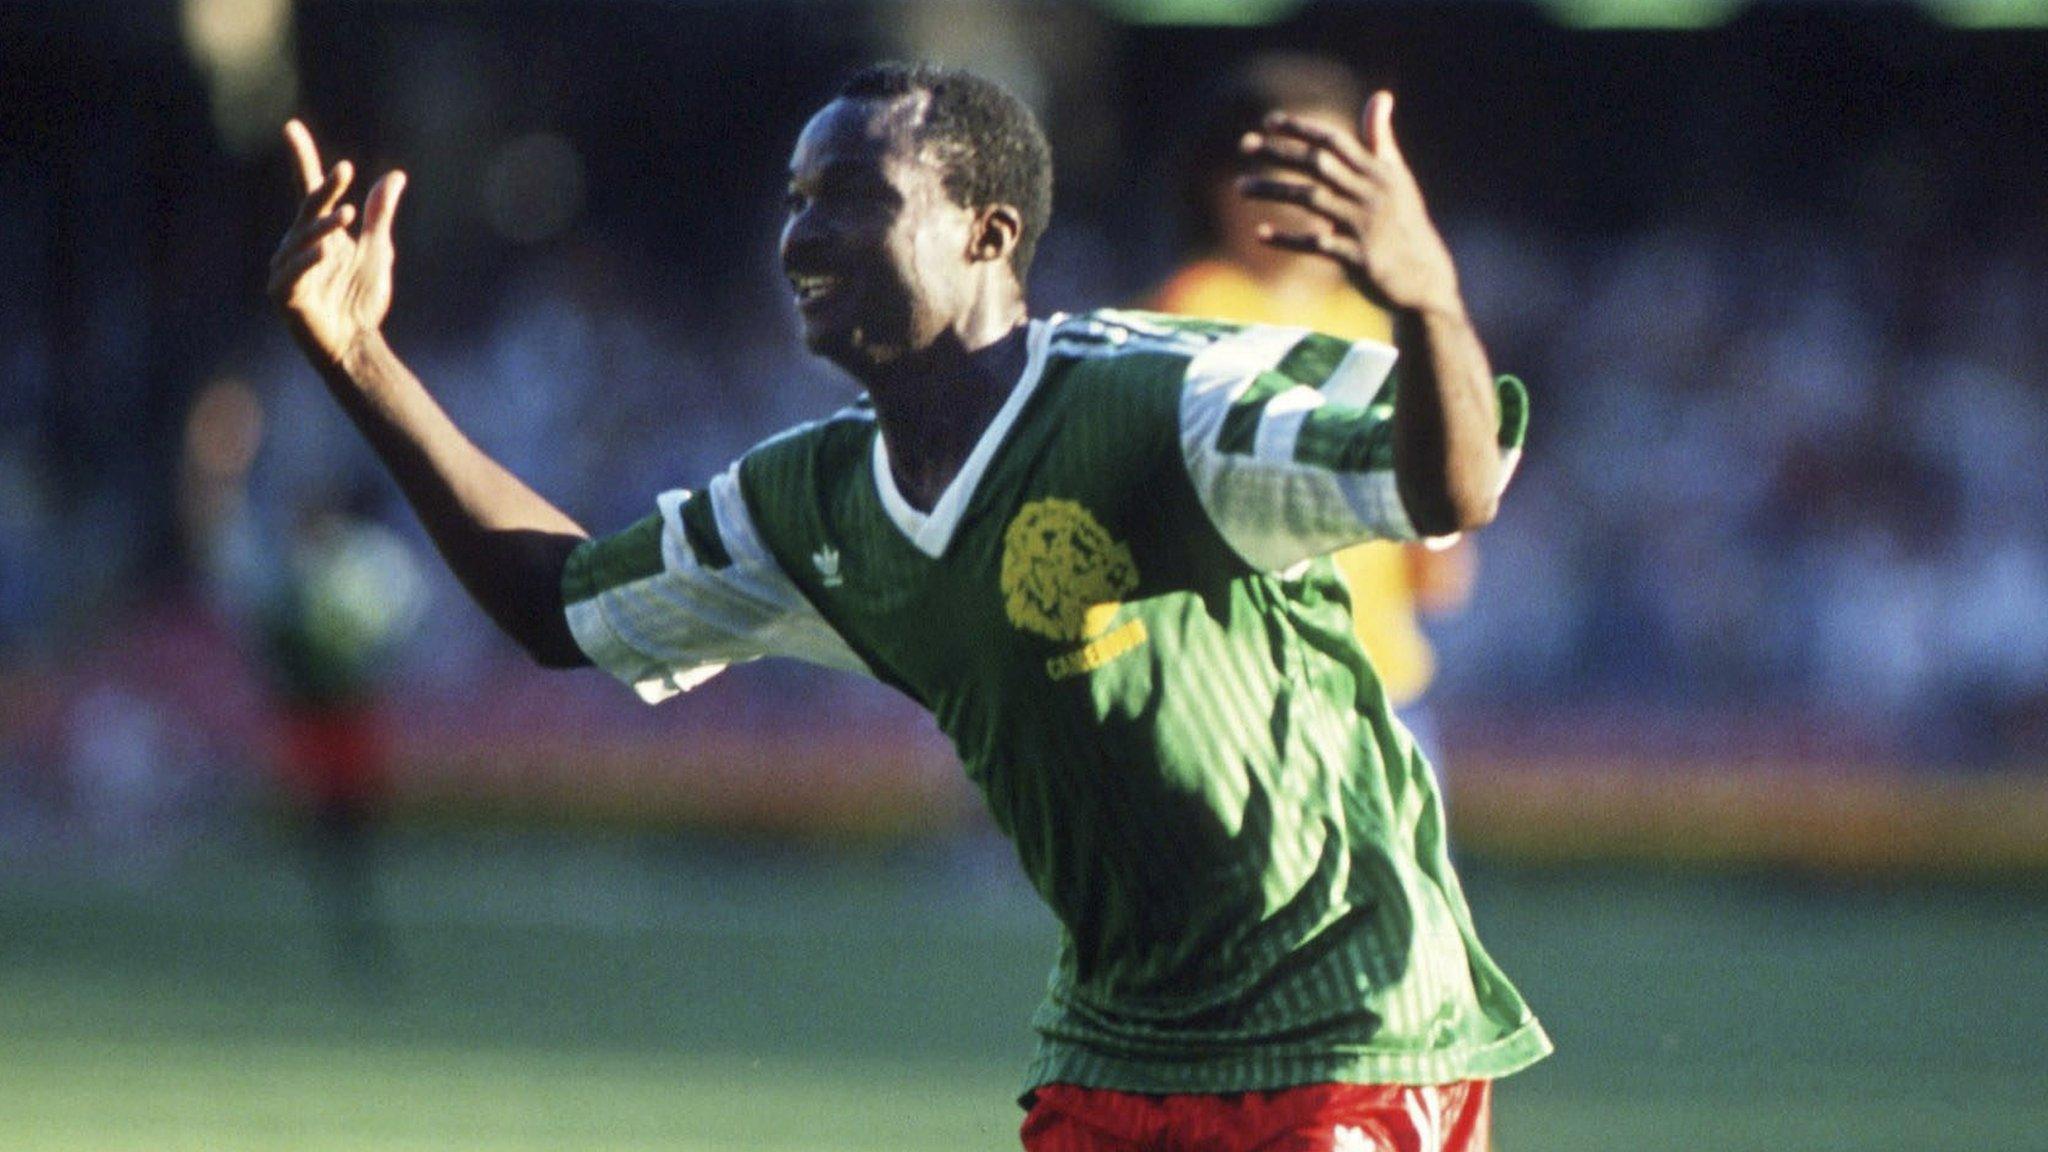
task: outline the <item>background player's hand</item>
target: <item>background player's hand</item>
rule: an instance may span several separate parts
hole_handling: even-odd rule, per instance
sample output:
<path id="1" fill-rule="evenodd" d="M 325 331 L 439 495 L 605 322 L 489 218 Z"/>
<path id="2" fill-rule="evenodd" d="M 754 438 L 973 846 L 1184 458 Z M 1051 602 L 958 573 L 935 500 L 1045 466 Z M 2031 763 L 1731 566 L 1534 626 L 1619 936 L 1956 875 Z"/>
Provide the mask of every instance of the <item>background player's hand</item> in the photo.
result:
<path id="1" fill-rule="evenodd" d="M 1383 307 L 1425 310 L 1461 308 L 1454 265 L 1444 243 L 1428 215 L 1421 192 L 1396 143 L 1392 127 L 1393 95 L 1381 90 L 1371 98 L 1361 116 L 1360 135 L 1282 112 L 1268 117 L 1261 131 L 1248 134 L 1240 144 L 1247 156 L 1268 166 L 1263 173 L 1240 178 L 1239 191 L 1249 197 L 1303 208 L 1308 224 L 1298 229 L 1262 225 L 1259 235 L 1276 248 L 1328 257 L 1343 266 L 1354 286 Z"/>
<path id="2" fill-rule="evenodd" d="M 379 181 L 367 195 L 359 233 L 350 232 L 356 220 L 356 207 L 342 202 L 355 172 L 345 159 L 323 173 L 317 148 L 306 126 L 294 119 L 283 129 L 306 192 L 298 212 L 271 261 L 268 291 L 304 351 L 316 360 L 338 365 L 363 336 L 378 332 L 391 304 L 394 253 L 390 228 L 406 177 L 396 170 Z"/>

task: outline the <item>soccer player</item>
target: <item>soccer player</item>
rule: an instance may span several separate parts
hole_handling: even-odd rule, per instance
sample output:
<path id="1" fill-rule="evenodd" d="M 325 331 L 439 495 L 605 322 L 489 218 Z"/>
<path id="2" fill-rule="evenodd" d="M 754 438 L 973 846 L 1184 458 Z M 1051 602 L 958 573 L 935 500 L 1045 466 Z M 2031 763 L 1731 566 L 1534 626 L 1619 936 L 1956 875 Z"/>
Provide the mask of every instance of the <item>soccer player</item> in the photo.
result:
<path id="1" fill-rule="evenodd" d="M 241 382 L 224 379 L 201 390 L 188 416 L 178 504 L 191 556 L 208 580 L 209 598 L 237 635 L 265 685 L 271 753 L 301 843 L 312 891 L 326 920 L 336 974 L 366 994 L 391 993 L 400 975 L 394 944 L 378 912 L 376 861 L 380 827 L 389 797 L 389 760 L 382 713 L 397 639 L 417 613 L 424 585 L 413 550 L 369 514 L 363 492 L 325 493 L 294 502 L 287 529 L 272 528 L 252 497 L 248 485 L 261 441 L 265 414 L 255 394 Z"/>
<path id="2" fill-rule="evenodd" d="M 1022 1141 L 1034 1152 L 1175 1148 L 1327 1150 L 1486 1148 L 1490 1081 L 1543 1057 L 1548 1038 L 1479 942 L 1448 858 L 1433 779 L 1352 636 L 1345 593 L 1325 554 L 1362 538 L 1449 534 L 1489 522 L 1519 449 L 1526 409 L 1520 385 L 1495 379 L 1461 301 L 1455 270 L 1394 140 L 1391 96 L 1375 96 L 1357 139 L 1280 116 L 1242 145 L 1279 171 L 1245 181 L 1243 194 L 1308 207 L 1311 223 L 1267 236 L 1277 248 L 1322 254 L 1395 317 L 1393 347 L 1305 332 L 1114 312 L 1031 319 L 1023 285 L 1049 214 L 1050 161 L 1042 133 L 1016 98 L 973 74 L 893 64 L 861 72 L 803 128 L 791 157 L 781 254 L 808 345 L 865 387 L 861 403 L 763 442 L 697 492 L 669 491 L 641 523 L 597 540 L 467 441 L 385 342 L 400 173 L 370 189 L 357 230 L 347 161 L 325 171 L 303 126 L 286 128 L 308 193 L 274 260 L 270 289 L 299 344 L 406 492 L 447 561 L 486 611 L 544 665 L 598 664 L 653 701 L 686 689 L 730 662 L 789 655 L 878 678 L 930 708 L 1063 928 L 1062 951 L 1036 1026 Z"/>

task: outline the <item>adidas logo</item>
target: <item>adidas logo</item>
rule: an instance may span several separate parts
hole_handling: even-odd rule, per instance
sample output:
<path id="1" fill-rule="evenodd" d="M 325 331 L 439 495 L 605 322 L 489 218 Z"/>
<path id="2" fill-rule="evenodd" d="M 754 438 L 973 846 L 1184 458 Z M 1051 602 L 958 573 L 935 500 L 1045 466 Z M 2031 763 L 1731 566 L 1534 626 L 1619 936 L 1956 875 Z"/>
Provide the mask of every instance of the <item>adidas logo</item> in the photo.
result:
<path id="1" fill-rule="evenodd" d="M 829 588 L 842 586 L 844 581 L 840 571 L 840 554 L 837 549 L 828 544 L 815 551 L 811 558 L 824 586 Z"/>

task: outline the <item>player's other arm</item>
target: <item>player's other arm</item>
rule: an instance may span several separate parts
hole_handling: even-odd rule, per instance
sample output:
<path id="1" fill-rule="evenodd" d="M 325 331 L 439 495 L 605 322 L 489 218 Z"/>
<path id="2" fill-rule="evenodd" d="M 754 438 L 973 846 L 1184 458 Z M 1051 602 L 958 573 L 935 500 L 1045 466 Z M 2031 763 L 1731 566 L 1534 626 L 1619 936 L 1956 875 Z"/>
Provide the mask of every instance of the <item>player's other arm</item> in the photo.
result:
<path id="1" fill-rule="evenodd" d="M 588 662 L 569 630 L 563 609 L 561 579 L 569 555 L 588 535 L 579 525 L 474 446 L 385 342 L 380 328 L 390 306 L 394 257 L 391 227 L 405 178 L 399 171 L 385 176 L 368 192 L 358 231 L 354 206 L 343 202 L 354 173 L 345 159 L 323 173 L 315 142 L 302 124 L 293 120 L 285 130 L 307 194 L 272 260 L 268 290 L 298 345 L 396 481 L 451 569 L 484 611 L 542 665 L 567 668 Z"/>
<path id="2" fill-rule="evenodd" d="M 1263 131 L 1246 135 L 1246 152 L 1287 170 L 1285 175 L 1245 177 L 1239 188 L 1247 196 L 1301 205 L 1315 217 L 1315 226 L 1301 231 L 1264 230 L 1264 239 L 1276 247 L 1325 256 L 1341 264 L 1355 288 L 1391 312 L 1402 368 L 1393 421 L 1394 472 L 1401 499 L 1418 534 L 1440 536 L 1484 525 L 1495 516 L 1505 474 L 1498 442 L 1500 415 L 1492 373 L 1483 347 L 1468 318 L 1450 254 L 1429 217 L 1418 186 L 1393 137 L 1391 93 L 1378 92 L 1360 118 L 1363 139 L 1282 113 L 1268 118 Z"/>

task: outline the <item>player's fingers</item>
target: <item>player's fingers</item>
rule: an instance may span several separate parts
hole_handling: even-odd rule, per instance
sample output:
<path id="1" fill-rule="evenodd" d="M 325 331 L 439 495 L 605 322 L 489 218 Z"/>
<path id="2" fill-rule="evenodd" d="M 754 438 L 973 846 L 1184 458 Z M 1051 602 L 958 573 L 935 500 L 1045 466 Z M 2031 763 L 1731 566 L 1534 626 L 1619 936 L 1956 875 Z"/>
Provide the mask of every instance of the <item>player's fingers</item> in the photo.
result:
<path id="1" fill-rule="evenodd" d="M 1240 142 L 1240 150 L 1247 158 L 1311 177 L 1350 199 L 1362 199 L 1366 193 L 1363 176 L 1328 150 L 1296 138 L 1248 132 Z"/>
<path id="2" fill-rule="evenodd" d="M 391 244 L 391 229 L 398 203 L 406 184 L 406 176 L 403 171 L 395 170 L 382 177 L 372 188 L 366 198 L 362 236 L 363 241 L 380 249 L 388 249 Z"/>
<path id="3" fill-rule="evenodd" d="M 340 160 L 330 170 L 327 184 L 321 198 L 322 202 L 321 213 L 332 211 L 349 190 L 355 171 L 351 162 L 347 160 Z"/>
<path id="4" fill-rule="evenodd" d="M 284 125 L 284 136 L 293 154 L 306 193 L 314 192 L 322 181 L 322 167 L 319 159 L 318 150 L 309 130 L 302 121 L 294 117 Z"/>
<path id="5" fill-rule="evenodd" d="M 1361 201 L 1338 195 L 1322 185 L 1298 180 L 1254 176 L 1240 178 L 1236 187 L 1247 198 L 1297 205 L 1322 218 L 1335 228 L 1348 233 L 1356 232 L 1363 226 L 1360 217 Z"/>
<path id="6" fill-rule="evenodd" d="M 1391 124 L 1395 98 L 1391 92 L 1383 90 L 1373 94 L 1361 116 L 1361 128 L 1366 148 L 1375 156 L 1400 161 L 1401 153 Z"/>
<path id="7" fill-rule="evenodd" d="M 355 211 L 352 205 L 343 205 L 338 210 L 288 230 L 273 254 L 271 262 L 274 267 L 308 249 L 325 253 L 326 247 L 322 242 L 332 235 L 345 230 L 354 220 Z"/>
<path id="8" fill-rule="evenodd" d="M 323 215 L 316 216 L 295 227 L 286 234 L 286 246 L 296 247 L 332 233 L 338 227 L 344 227 L 353 222 L 356 210 L 354 205 L 344 203 L 336 206 Z"/>
<path id="9" fill-rule="evenodd" d="M 1354 239 L 1321 230 L 1285 230 L 1262 224 L 1258 231 L 1260 239 L 1270 246 L 1292 252 L 1324 256 L 1351 265 L 1362 263 L 1362 251 Z"/>
<path id="10" fill-rule="evenodd" d="M 348 161 L 344 160 L 337 163 L 324 179 L 302 201 L 299 212 L 295 220 L 295 226 L 303 226 L 318 218 L 331 212 L 346 192 L 353 175 L 353 167 Z"/>
<path id="11" fill-rule="evenodd" d="M 1334 156 L 1359 173 L 1367 173 L 1372 167 L 1372 159 L 1358 139 L 1347 129 L 1339 129 L 1320 122 L 1301 118 L 1285 112 L 1269 114 L 1263 124 L 1265 134 L 1295 139 L 1329 150 Z"/>

